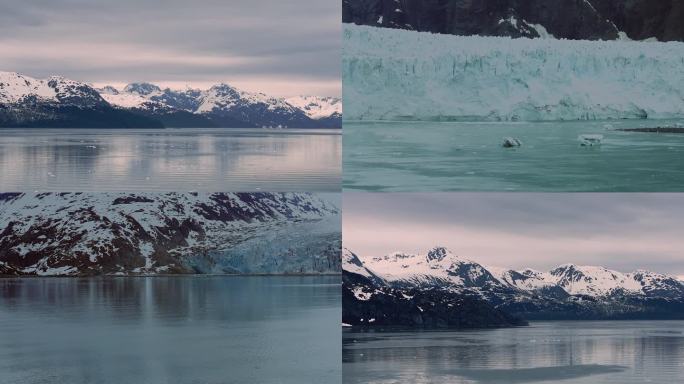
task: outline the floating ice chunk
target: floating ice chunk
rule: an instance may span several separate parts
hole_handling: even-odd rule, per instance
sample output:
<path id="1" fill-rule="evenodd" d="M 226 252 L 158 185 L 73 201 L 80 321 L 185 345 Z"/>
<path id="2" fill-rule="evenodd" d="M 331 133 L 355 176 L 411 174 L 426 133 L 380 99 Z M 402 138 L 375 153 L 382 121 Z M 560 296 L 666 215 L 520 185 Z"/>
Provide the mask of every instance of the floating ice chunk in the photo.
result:
<path id="1" fill-rule="evenodd" d="M 505 148 L 519 147 L 522 146 L 522 142 L 519 139 L 511 137 L 506 137 L 501 145 Z"/>
<path id="2" fill-rule="evenodd" d="M 583 135 L 579 135 L 578 139 L 580 143 L 581 146 L 593 146 L 600 145 L 602 140 L 603 140 L 603 135 L 599 134 L 581 134 Z"/>

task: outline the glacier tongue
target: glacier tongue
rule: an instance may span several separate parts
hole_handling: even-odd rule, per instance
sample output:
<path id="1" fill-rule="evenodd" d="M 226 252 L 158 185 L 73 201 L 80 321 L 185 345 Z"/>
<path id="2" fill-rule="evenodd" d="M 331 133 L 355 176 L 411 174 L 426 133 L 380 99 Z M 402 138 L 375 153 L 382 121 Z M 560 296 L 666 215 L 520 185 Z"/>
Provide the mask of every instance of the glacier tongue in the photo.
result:
<path id="1" fill-rule="evenodd" d="M 652 43 L 628 41 L 582 41 L 469 36 L 465 37 L 351 25 L 344 25 L 343 87 L 346 118 L 353 120 L 563 120 L 629 118 L 678 118 L 684 116 L 684 42 Z"/>

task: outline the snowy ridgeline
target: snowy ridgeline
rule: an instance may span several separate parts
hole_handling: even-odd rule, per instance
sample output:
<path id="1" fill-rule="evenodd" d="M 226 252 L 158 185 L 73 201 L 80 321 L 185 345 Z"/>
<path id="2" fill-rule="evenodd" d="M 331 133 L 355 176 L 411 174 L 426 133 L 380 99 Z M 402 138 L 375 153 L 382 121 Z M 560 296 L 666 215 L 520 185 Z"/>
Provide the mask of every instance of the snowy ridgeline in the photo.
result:
<path id="1" fill-rule="evenodd" d="M 438 286 L 453 289 L 472 289 L 489 290 L 494 287 L 500 290 L 511 289 L 515 291 L 531 292 L 551 289 L 562 290 L 565 294 L 598 297 L 627 294 L 645 296 L 684 298 L 684 283 L 673 277 L 644 270 L 623 273 L 598 266 L 583 266 L 571 264 L 560 265 L 548 272 L 536 271 L 532 269 L 516 270 L 487 266 L 457 255 L 442 247 L 436 247 L 423 254 L 417 254 L 397 252 L 387 255 L 361 259 L 345 248 L 343 258 L 343 267 L 345 271 L 368 277 L 372 276 L 391 285 L 424 287 Z"/>
<path id="2" fill-rule="evenodd" d="M 183 273 L 340 273 L 340 212 L 335 204 L 320 196 L 306 193 L 218 193 L 208 194 L 186 193 L 145 194 L 101 193 L 45 193 L 41 194 L 0 194 L 0 275 L 73 275 Z"/>
<path id="3" fill-rule="evenodd" d="M 684 42 L 582 41 L 471 36 L 465 37 L 351 25 L 345 25 L 343 49 L 343 85 L 346 120 L 399 120 L 404 119 L 427 120 L 558 120 L 636 118 L 678 118 L 684 116 Z"/>

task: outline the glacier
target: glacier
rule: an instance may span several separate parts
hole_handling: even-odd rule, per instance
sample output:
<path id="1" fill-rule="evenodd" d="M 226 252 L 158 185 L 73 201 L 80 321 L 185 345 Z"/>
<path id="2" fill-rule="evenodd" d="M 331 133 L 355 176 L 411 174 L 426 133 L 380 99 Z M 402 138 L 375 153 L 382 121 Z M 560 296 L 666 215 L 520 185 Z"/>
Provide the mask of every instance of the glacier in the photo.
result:
<path id="1" fill-rule="evenodd" d="M 340 272 L 341 231 L 340 211 L 335 202 L 335 195 L 303 193 L 0 193 L 0 275 L 73 276 L 112 275 L 199 274 L 335 274 Z"/>
<path id="2" fill-rule="evenodd" d="M 489 121 L 528 121 L 679 118 L 684 117 L 684 42 L 590 41 L 471 36 L 464 37 L 345 24 L 343 31 L 343 96 L 346 120 Z"/>

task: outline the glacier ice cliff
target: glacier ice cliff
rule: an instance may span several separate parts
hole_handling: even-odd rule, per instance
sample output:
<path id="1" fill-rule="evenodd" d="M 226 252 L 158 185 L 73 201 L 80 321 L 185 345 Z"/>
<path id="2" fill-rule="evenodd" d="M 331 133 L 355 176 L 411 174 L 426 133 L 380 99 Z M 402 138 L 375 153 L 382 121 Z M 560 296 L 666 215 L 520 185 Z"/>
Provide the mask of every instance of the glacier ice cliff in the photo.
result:
<path id="1" fill-rule="evenodd" d="M 343 33 L 343 96 L 347 120 L 411 120 L 444 121 L 474 120 L 513 121 L 618 119 L 623 118 L 684 118 L 684 42 L 590 41 L 471 36 L 464 37 L 346 24 Z"/>

